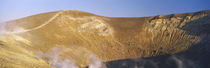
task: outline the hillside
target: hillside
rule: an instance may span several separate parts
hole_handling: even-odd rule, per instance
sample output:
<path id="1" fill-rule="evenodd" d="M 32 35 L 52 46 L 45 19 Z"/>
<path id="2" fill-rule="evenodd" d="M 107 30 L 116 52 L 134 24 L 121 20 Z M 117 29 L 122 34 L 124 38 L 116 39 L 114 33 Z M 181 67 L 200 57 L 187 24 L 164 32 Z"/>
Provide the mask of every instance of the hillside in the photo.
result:
<path id="1" fill-rule="evenodd" d="M 210 35 L 210 12 L 209 10 L 191 13 L 164 15 L 148 17 L 122 18 L 116 18 L 100 16 L 93 14 L 85 12 L 73 10 L 64 10 L 66 11 L 61 11 L 45 13 L 31 16 L 20 19 L 7 22 L 0 25 L 0 67 L 3 68 L 50 68 L 59 67 L 63 65 L 60 63 L 69 63 L 81 67 L 85 67 L 92 62 L 90 60 L 90 55 L 95 55 L 93 56 L 98 57 L 93 59 L 99 59 L 104 62 L 107 62 L 119 60 L 137 58 L 147 58 L 166 55 L 172 55 L 181 53 L 188 54 L 202 54 L 203 52 L 210 53 L 209 47 Z M 192 55 L 195 56 L 202 56 L 200 55 Z M 197 47 L 193 49 L 193 47 Z M 209 54 L 206 55 L 209 56 Z"/>

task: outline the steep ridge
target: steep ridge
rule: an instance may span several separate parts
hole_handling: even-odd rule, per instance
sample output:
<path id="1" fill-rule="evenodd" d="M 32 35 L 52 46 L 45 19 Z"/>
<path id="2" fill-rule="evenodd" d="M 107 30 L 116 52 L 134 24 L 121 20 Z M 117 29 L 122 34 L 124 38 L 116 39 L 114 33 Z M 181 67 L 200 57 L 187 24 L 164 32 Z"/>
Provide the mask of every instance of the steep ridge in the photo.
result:
<path id="1" fill-rule="evenodd" d="M 74 62 L 70 64 L 82 67 L 86 67 L 87 65 L 91 63 L 89 55 L 93 54 L 104 62 L 133 58 L 138 58 L 158 56 L 169 54 L 176 54 L 182 52 L 188 51 L 192 47 L 197 44 L 203 41 L 204 38 L 209 40 L 210 18 L 210 11 L 204 11 L 192 13 L 179 14 L 163 15 L 156 16 L 150 17 L 128 18 L 115 18 L 100 16 L 93 14 L 80 11 L 73 10 L 67 11 L 60 11 L 40 14 L 4 23 L 0 26 L 0 49 L 0 67 L 25 68 L 37 67 L 48 68 L 55 67 L 59 67 L 61 62 L 67 59 Z M 202 44 L 197 46 L 203 46 Z"/>

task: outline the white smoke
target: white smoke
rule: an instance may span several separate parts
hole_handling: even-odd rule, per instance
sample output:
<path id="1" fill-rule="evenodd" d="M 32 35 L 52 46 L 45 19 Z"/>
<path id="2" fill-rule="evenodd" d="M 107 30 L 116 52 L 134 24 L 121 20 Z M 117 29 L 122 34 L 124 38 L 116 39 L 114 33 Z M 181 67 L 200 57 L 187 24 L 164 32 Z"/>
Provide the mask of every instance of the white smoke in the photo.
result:
<path id="1" fill-rule="evenodd" d="M 90 53 L 89 58 L 91 62 L 91 64 L 89 64 L 89 68 L 107 68 L 105 64 L 98 58 L 93 54 L 91 54 Z"/>
<path id="2" fill-rule="evenodd" d="M 2 37 L 7 31 L 5 28 L 5 23 L 0 23 L 0 39 L 2 40 L 3 37 Z"/>
<path id="3" fill-rule="evenodd" d="M 60 58 L 59 54 L 60 56 L 60 51 L 61 53 L 63 49 L 64 50 L 63 46 L 62 48 L 58 49 L 60 48 L 52 48 L 52 54 L 46 56 L 52 60 L 48 61 L 50 64 L 55 66 L 59 68 L 78 68 L 80 67 L 76 66 L 74 62 L 66 58 L 67 59 L 61 60 L 60 60 L 59 56 Z"/>
<path id="4" fill-rule="evenodd" d="M 171 59 L 174 60 L 177 66 L 177 68 L 199 68 L 199 65 L 194 62 L 196 61 L 192 61 L 187 58 L 185 58 L 178 56 L 175 55 L 171 56 Z"/>
<path id="5" fill-rule="evenodd" d="M 9 23 L 0 23 L 0 40 L 6 42 L 11 42 L 11 41 L 15 42 L 19 42 L 24 43 L 28 45 L 32 44 L 30 43 L 32 42 L 21 36 L 23 34 L 21 33 L 16 33 L 19 32 L 26 30 L 24 28 L 15 26 L 15 28 L 9 29 L 5 28 L 8 26 L 13 25 L 15 24 L 11 24 L 7 25 Z"/>
<path id="6" fill-rule="evenodd" d="M 56 47 L 52 48 L 51 47 L 51 52 L 50 54 L 46 54 L 40 51 L 40 52 L 37 53 L 39 54 L 34 57 L 40 58 L 44 57 L 50 60 L 47 61 L 47 62 L 52 65 L 57 67 L 58 68 L 79 68 L 79 66 L 75 66 L 77 65 L 72 61 L 67 58 L 66 58 L 62 60 L 61 61 L 59 54 L 60 56 L 61 51 L 62 53 L 64 49 L 65 51 L 65 47 L 59 47 L 61 48 Z M 4 38 L 8 38 L 16 41 L 23 42 L 27 44 L 30 44 L 31 42 L 20 36 L 20 33 L 22 33 L 26 31 L 28 31 L 23 28 L 19 27 L 17 27 L 13 29 L 7 29 L 6 27 L 8 23 L 0 23 L 0 40 L 3 41 L 8 41 Z M 91 65 L 90 63 L 89 68 L 106 68 L 106 67 L 100 59 L 96 57 L 92 54 L 88 56 L 90 57 L 89 58 L 91 62 Z"/>
<path id="7" fill-rule="evenodd" d="M 41 52 L 42 51 L 38 52 L 39 53 L 35 56 L 38 58 L 44 57 L 50 60 L 47 61 L 47 62 L 52 65 L 58 68 L 78 68 L 80 67 L 76 66 L 74 62 L 66 58 L 63 60 L 61 60 L 59 54 L 60 56 L 60 54 L 64 49 L 64 47 L 60 48 L 54 47 L 55 48 L 51 48 L 51 53 L 49 54 Z"/>
<path id="8" fill-rule="evenodd" d="M 59 48 L 57 47 L 53 47 L 55 48 L 51 48 L 51 53 L 50 54 L 44 53 L 40 51 L 36 56 L 37 58 L 41 58 L 44 57 L 50 60 L 47 60 L 48 63 L 58 68 L 78 68 L 80 67 L 76 65 L 75 62 L 70 60 L 71 59 L 66 58 L 63 60 L 59 59 L 62 58 L 60 56 L 61 52 L 62 52 L 67 48 L 63 47 Z M 91 63 L 89 64 L 89 68 L 107 68 L 105 64 L 98 58 L 93 54 L 90 54 L 88 58 L 90 59 Z"/>
<path id="9" fill-rule="evenodd" d="M 0 40 L 5 40 L 6 36 L 8 38 L 13 38 L 14 40 L 19 38 L 15 38 L 18 37 L 20 38 L 21 37 L 17 34 L 19 33 L 14 33 L 16 32 L 20 32 L 25 30 L 25 29 L 21 27 L 17 27 L 12 29 L 7 29 L 6 26 L 15 25 L 13 24 L 6 25 L 9 23 L 0 23 Z M 22 40 L 23 38 L 21 36 Z"/>
<path id="10" fill-rule="evenodd" d="M 170 57 L 177 63 L 178 68 L 184 68 L 184 64 L 183 61 L 175 56 Z"/>

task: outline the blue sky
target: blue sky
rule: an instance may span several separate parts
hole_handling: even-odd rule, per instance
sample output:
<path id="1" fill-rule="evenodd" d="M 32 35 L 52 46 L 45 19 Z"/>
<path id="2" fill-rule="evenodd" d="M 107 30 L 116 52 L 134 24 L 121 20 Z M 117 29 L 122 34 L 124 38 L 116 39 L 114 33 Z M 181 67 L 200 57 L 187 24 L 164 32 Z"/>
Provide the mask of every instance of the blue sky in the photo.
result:
<path id="1" fill-rule="evenodd" d="M 54 11 L 63 10 L 79 10 L 88 12 L 104 16 L 113 17 L 142 17 L 146 16 L 163 15 L 175 13 L 180 13 L 193 12 L 203 10 L 209 10 L 210 8 L 210 0 L 0 0 L 0 22 L 16 19 L 32 15 L 42 13 Z"/>

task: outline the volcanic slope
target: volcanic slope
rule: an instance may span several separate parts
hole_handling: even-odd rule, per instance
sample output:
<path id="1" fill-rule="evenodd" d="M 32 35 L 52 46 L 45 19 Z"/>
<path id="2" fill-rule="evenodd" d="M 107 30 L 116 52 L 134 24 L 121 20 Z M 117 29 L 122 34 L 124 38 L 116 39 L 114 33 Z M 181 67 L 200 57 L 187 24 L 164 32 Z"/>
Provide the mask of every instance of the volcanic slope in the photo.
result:
<path id="1" fill-rule="evenodd" d="M 148 57 L 164 55 L 169 54 L 174 54 L 186 51 L 191 47 L 196 44 L 201 42 L 205 38 L 209 39 L 210 27 L 210 12 L 209 10 L 191 13 L 177 14 L 165 15 L 161 15 L 149 17 L 121 18 L 116 18 L 100 16 L 93 14 L 85 12 L 74 10 L 64 10 L 66 11 L 61 11 L 45 13 L 31 16 L 16 20 L 10 21 L 5 23 L 1 23 L 0 30 L 0 67 L 7 68 L 33 68 L 31 67 L 52 68 L 57 66 L 53 63 L 59 62 L 63 60 L 68 59 L 76 63 L 74 64 L 81 67 L 86 67 L 90 62 L 88 56 L 93 54 L 104 62 L 124 59 L 135 58 Z M 56 58 L 56 62 L 52 61 Z"/>

